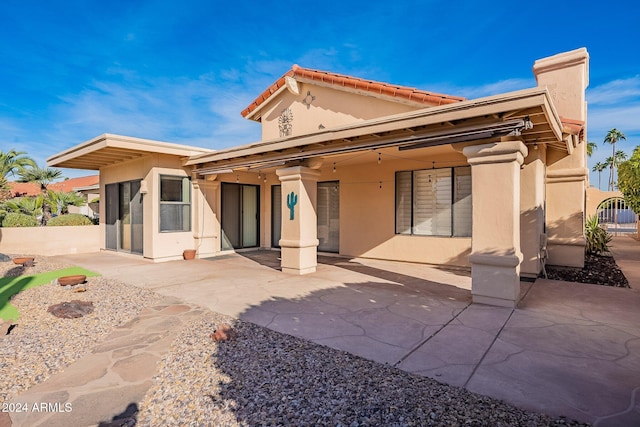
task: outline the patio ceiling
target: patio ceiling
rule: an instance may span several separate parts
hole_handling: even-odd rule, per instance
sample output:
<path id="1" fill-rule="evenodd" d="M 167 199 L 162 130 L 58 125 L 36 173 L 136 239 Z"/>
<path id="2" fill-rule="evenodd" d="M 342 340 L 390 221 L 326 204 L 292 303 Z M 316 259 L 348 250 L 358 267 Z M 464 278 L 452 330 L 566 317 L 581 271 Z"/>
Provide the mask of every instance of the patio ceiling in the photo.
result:
<path id="1" fill-rule="evenodd" d="M 323 157 L 351 152 L 393 147 L 404 149 L 433 146 L 465 141 L 486 142 L 490 140 L 499 141 L 498 137 L 511 133 L 518 135 L 526 145 L 544 144 L 552 149 L 571 152 L 577 139 L 571 137 L 554 108 L 546 88 L 535 88 L 490 97 L 427 108 L 378 119 L 364 121 L 343 127 L 325 130 L 304 136 L 290 137 L 236 147 L 207 154 L 192 156 L 185 164 L 196 166 L 196 172 L 204 175 L 219 173 L 232 169 L 251 168 L 316 157 Z"/>
<path id="2" fill-rule="evenodd" d="M 132 160 L 153 154 L 165 154 L 186 157 L 214 152 L 212 150 L 203 148 L 130 137 L 110 134 L 105 134 L 68 149 L 47 159 L 47 164 L 52 167 L 59 167 L 92 170 L 98 170 L 104 167 Z"/>

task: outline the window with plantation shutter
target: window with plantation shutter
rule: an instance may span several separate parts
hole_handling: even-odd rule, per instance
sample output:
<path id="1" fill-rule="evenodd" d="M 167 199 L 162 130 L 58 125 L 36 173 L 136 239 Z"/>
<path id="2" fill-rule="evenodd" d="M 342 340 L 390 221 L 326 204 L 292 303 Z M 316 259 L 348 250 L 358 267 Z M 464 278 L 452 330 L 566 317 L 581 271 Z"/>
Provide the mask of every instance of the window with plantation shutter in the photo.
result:
<path id="1" fill-rule="evenodd" d="M 471 174 L 469 167 L 447 168 L 396 172 L 396 234 L 467 237 L 471 235 Z"/>
<path id="2" fill-rule="evenodd" d="M 412 199 L 411 195 L 412 191 L 412 172 L 409 171 L 396 172 L 396 216 L 395 214 L 396 221 L 395 230 L 396 234 L 411 234 Z"/>
<path id="3" fill-rule="evenodd" d="M 457 237 L 470 237 L 472 229 L 472 201 L 471 178 L 471 169 L 467 167 L 454 168 L 455 172 L 453 210 L 453 235 Z"/>

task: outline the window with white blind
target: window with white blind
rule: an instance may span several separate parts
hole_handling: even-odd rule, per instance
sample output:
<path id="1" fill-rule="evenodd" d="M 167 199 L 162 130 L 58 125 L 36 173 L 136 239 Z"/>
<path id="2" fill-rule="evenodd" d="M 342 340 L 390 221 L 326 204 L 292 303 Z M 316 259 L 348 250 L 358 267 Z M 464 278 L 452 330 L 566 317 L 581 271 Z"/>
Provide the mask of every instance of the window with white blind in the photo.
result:
<path id="1" fill-rule="evenodd" d="M 471 236 L 471 172 L 470 167 L 449 168 L 396 172 L 396 233 L 401 234 L 466 237 Z"/>
<path id="2" fill-rule="evenodd" d="M 190 181 L 188 177 L 160 175 L 160 232 L 186 232 L 191 230 L 191 212 L 190 189 Z"/>

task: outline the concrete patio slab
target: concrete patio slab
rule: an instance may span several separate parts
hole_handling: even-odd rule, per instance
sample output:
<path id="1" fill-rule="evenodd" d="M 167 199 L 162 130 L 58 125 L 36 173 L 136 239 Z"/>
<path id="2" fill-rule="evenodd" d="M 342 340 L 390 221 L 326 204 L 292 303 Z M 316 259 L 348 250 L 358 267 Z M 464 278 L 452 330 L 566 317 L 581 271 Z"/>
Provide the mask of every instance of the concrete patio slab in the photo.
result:
<path id="1" fill-rule="evenodd" d="M 66 256 L 62 259 L 134 285 L 151 288 L 169 298 L 166 304 L 147 309 L 97 347 L 87 360 L 109 354 L 108 362 L 94 360 L 95 370 L 86 375 L 87 381 L 112 393 L 120 387 L 143 384 L 152 371 L 149 367 L 167 349 L 172 338 L 161 330 L 176 331 L 185 320 L 203 314 L 200 306 L 396 367 L 503 400 L 518 406 L 556 416 L 562 415 L 600 425 L 634 426 L 640 423 L 640 290 L 615 288 L 538 279 L 534 284 L 521 282 L 521 302 L 515 310 L 471 303 L 469 272 L 449 271 L 421 265 L 383 261 L 321 256 L 317 272 L 307 276 L 291 276 L 278 271 L 278 252 L 262 251 L 226 256 L 212 260 L 179 261 L 157 264 L 109 253 Z M 53 378 L 27 392 L 34 397 L 61 390 L 65 380 Z M 94 391 L 85 384 L 68 389 L 75 406 L 81 395 L 92 401 Z M 640 255 L 640 241 L 637 246 L 625 246 L 631 260 Z M 85 369 L 87 361 L 79 361 L 68 372 Z M 623 273 L 636 266 L 622 263 Z M 131 389 L 130 402 L 139 391 Z M 86 387 L 78 395 L 78 387 Z"/>

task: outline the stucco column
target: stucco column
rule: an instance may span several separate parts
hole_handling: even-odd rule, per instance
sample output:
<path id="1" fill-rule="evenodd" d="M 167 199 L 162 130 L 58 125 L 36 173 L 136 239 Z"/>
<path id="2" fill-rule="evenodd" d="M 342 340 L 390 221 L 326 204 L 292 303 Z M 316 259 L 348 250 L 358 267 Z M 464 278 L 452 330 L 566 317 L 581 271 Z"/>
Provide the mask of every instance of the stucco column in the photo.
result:
<path id="1" fill-rule="evenodd" d="M 521 196 L 521 231 L 520 235 L 523 258 L 520 275 L 525 277 L 536 278 L 542 269 L 540 259 L 540 249 L 541 237 L 544 232 L 545 215 L 544 211 L 545 191 L 545 168 L 546 147 L 541 144 L 539 146 L 529 147 L 529 152 L 524 162 L 521 172 L 520 192 Z"/>
<path id="2" fill-rule="evenodd" d="M 211 180 L 201 179 L 192 179 L 193 191 L 193 222 L 192 226 L 194 241 L 194 249 L 196 249 L 199 257 L 210 255 L 211 256 L 220 251 L 219 230 L 219 224 L 216 213 L 216 203 L 220 186 L 220 182 Z"/>
<path id="3" fill-rule="evenodd" d="M 472 252 L 468 258 L 472 267 L 472 288 L 473 302 L 510 307 L 514 307 L 518 302 L 520 291 L 520 281 L 519 276 L 522 257 L 520 246 L 520 167 L 529 150 L 519 141 L 507 141 L 503 142 L 464 147 L 463 153 L 471 166 L 473 207 L 472 226 Z"/>
<path id="4" fill-rule="evenodd" d="M 548 169 L 546 177 L 547 211 L 547 225 L 549 264 L 563 266 L 584 267 L 584 254 L 586 243 L 583 230 L 584 226 L 585 189 L 588 170 L 581 167 L 566 169 Z"/>
<path id="5" fill-rule="evenodd" d="M 281 182 L 282 200 L 282 215 L 281 238 L 279 242 L 281 249 L 281 265 L 282 271 L 294 274 L 306 274 L 315 272 L 317 264 L 317 247 L 319 242 L 317 238 L 317 215 L 316 211 L 317 193 L 317 182 L 320 172 L 316 170 L 301 166 L 297 166 L 277 170 L 276 172 Z"/>

